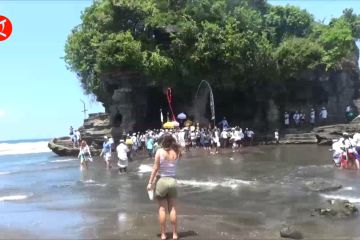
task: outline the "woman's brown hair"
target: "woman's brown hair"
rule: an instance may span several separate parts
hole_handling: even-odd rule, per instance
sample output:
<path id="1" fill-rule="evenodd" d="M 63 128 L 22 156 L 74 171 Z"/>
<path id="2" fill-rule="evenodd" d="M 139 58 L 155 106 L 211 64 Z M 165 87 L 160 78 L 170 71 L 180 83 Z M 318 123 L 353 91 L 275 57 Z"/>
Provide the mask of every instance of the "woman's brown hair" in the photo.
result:
<path id="1" fill-rule="evenodd" d="M 181 151 L 181 148 L 179 144 L 177 143 L 175 138 L 170 134 L 163 134 L 165 135 L 161 136 L 160 143 L 162 148 L 166 150 L 166 151 L 173 150 L 178 154 L 176 155 L 180 155 Z"/>

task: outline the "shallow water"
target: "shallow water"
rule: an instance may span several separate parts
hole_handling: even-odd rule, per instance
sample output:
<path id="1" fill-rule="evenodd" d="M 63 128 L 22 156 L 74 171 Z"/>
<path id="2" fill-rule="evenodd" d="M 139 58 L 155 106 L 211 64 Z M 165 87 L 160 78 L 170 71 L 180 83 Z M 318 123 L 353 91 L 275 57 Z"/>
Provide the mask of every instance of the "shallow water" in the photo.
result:
<path id="1" fill-rule="evenodd" d="M 360 207 L 360 172 L 333 168 L 328 148 L 314 145 L 293 145 L 289 146 L 264 146 L 243 148 L 239 154 L 227 151 L 220 155 L 211 156 L 202 150 L 195 150 L 185 154 L 179 163 L 178 169 L 179 197 L 178 201 L 179 229 L 180 235 L 185 239 L 280 239 L 279 230 L 283 224 L 293 224 L 300 229 L 306 239 L 355 239 L 360 236 L 359 218 L 334 221 L 330 219 L 311 216 L 312 210 L 324 204 L 328 198 L 348 199 Z M 103 162 L 97 161 L 91 164 L 90 169 L 80 172 L 78 159 L 68 157 L 58 157 L 51 153 L 32 153 L 26 154 L 22 151 L 21 155 L 0 155 L 0 233 L 0 238 L 51 239 L 157 239 L 158 229 L 156 210 L 156 203 L 150 201 L 145 190 L 151 169 L 152 160 L 139 157 L 140 160 L 130 162 L 129 173 L 121 176 L 115 169 L 107 171 Z M 333 180 L 342 184 L 344 188 L 338 191 L 324 194 L 310 192 L 305 189 L 304 182 L 316 179 Z"/>

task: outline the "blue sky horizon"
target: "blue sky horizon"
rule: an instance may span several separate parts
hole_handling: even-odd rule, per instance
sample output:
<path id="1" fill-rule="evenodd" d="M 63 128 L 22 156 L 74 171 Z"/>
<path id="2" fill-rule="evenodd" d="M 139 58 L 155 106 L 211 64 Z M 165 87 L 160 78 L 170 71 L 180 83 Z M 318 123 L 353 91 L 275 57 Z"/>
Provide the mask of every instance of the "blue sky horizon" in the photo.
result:
<path id="1" fill-rule="evenodd" d="M 63 59 L 65 42 L 73 27 L 81 23 L 80 16 L 82 11 L 92 4 L 91 0 L 65 0 L 46 1 L 30 0 L 22 1 L 0 0 L 0 14 L 9 18 L 13 25 L 13 32 L 9 39 L 0 43 L 0 98 L 0 141 L 24 139 L 45 139 L 67 135 L 70 126 L 77 128 L 82 125 L 84 117 L 82 112 L 83 106 L 81 100 L 85 101 L 89 113 L 105 111 L 102 105 L 96 102 L 89 96 L 85 96 L 75 73 L 67 69 Z M 316 20 L 328 22 L 332 17 L 340 17 L 344 8 L 353 8 L 356 14 L 360 14 L 360 4 L 355 4 L 360 1 L 348 0 L 269 0 L 268 3 L 275 5 L 295 5 L 313 14 Z"/>

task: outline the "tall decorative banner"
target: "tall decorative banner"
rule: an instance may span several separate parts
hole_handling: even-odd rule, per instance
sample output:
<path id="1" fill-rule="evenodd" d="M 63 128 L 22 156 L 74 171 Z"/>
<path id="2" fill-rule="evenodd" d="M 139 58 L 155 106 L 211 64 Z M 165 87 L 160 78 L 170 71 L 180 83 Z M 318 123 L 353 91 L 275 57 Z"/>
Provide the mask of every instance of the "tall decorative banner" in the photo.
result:
<path id="1" fill-rule="evenodd" d="M 160 109 L 160 118 L 162 124 L 164 121 L 164 119 L 162 109 Z"/>
<path id="2" fill-rule="evenodd" d="M 199 85 L 195 96 L 195 99 L 197 99 L 199 92 L 200 89 L 203 84 L 205 84 L 209 90 L 210 104 L 211 115 L 211 119 L 214 123 L 214 127 L 216 124 L 216 117 L 215 108 L 214 97 L 213 92 L 211 86 L 208 81 L 204 80 L 202 80 Z"/>
<path id="3" fill-rule="evenodd" d="M 172 101 L 173 101 L 172 92 L 171 88 L 168 88 L 167 91 L 167 99 L 169 106 L 169 107 L 171 111 L 173 121 L 176 121 L 176 118 L 173 110 Z"/>

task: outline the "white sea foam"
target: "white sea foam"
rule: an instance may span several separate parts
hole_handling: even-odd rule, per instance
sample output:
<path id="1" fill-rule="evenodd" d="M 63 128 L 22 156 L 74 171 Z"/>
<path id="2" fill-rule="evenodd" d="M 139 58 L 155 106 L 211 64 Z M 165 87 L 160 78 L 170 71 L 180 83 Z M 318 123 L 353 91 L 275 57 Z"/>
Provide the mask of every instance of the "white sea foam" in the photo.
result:
<path id="1" fill-rule="evenodd" d="M 94 184 L 93 186 L 106 187 L 108 185 L 104 184 Z"/>
<path id="2" fill-rule="evenodd" d="M 78 159 L 74 159 L 76 158 L 72 159 L 64 159 L 49 161 L 53 163 L 67 162 L 79 160 Z"/>
<path id="3" fill-rule="evenodd" d="M 177 180 L 178 184 L 182 185 L 186 185 L 198 187 L 213 188 L 218 187 L 222 187 L 234 189 L 242 185 L 250 185 L 254 183 L 250 181 L 248 181 L 237 179 L 224 179 L 224 181 L 207 181 L 187 180 Z"/>
<path id="4" fill-rule="evenodd" d="M 10 196 L 6 196 L 0 197 L 0 202 L 5 201 L 12 201 L 23 200 L 29 197 L 25 195 L 8 195 Z"/>
<path id="5" fill-rule="evenodd" d="M 320 195 L 327 199 L 334 199 L 343 200 L 347 200 L 352 203 L 360 203 L 360 198 L 353 197 L 340 195 L 332 195 L 322 194 Z"/>
<path id="6" fill-rule="evenodd" d="M 346 187 L 344 188 L 343 189 L 343 190 L 350 191 L 354 190 L 353 189 L 353 187 Z"/>
<path id="7" fill-rule="evenodd" d="M 26 142 L 10 144 L 8 143 L 0 143 L 0 155 L 11 155 L 22 154 L 37 153 L 50 152 L 51 150 L 47 147 L 48 142 L 44 141 L 40 142 Z"/>
<path id="8" fill-rule="evenodd" d="M 87 186 L 97 186 L 104 187 L 107 185 L 105 184 L 97 183 L 97 182 L 91 179 L 83 181 L 82 182 Z"/>
<path id="9" fill-rule="evenodd" d="M 84 181 L 82 182 L 84 183 L 95 183 L 95 181 L 91 179 Z"/>
<path id="10" fill-rule="evenodd" d="M 148 165 L 141 164 L 138 168 L 138 173 L 144 173 L 151 172 L 152 170 L 152 166 Z"/>

